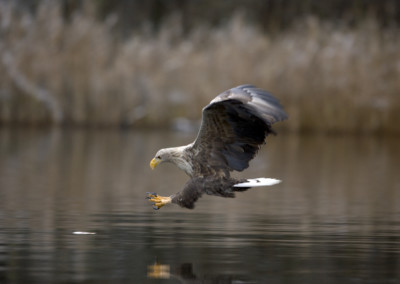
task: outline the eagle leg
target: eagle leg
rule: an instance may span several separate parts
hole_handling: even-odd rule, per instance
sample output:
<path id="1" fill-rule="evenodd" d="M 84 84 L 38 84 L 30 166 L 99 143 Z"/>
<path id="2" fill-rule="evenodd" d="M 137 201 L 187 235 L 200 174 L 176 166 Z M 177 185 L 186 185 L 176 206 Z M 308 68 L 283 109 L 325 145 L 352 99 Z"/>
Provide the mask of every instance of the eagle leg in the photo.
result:
<path id="1" fill-rule="evenodd" d="M 165 197 L 161 196 L 156 193 L 152 193 L 148 192 L 147 194 L 148 194 L 147 198 L 150 202 L 154 202 L 153 205 L 153 209 L 157 210 L 164 206 L 165 205 L 172 202 L 171 197 Z"/>

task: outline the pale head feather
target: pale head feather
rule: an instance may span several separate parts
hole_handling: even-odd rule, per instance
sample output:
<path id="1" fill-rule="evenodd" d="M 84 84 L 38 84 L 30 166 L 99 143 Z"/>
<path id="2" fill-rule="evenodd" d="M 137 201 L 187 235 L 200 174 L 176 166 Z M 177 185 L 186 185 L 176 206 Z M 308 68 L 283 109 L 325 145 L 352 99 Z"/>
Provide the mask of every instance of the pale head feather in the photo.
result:
<path id="1" fill-rule="evenodd" d="M 161 149 L 156 153 L 155 158 L 156 159 L 160 161 L 160 164 L 163 163 L 167 162 L 175 164 L 177 167 L 184 171 L 190 176 L 192 175 L 193 169 L 192 171 L 192 166 L 186 155 L 185 150 L 188 146 L 181 146 L 179 147 L 174 147 Z"/>

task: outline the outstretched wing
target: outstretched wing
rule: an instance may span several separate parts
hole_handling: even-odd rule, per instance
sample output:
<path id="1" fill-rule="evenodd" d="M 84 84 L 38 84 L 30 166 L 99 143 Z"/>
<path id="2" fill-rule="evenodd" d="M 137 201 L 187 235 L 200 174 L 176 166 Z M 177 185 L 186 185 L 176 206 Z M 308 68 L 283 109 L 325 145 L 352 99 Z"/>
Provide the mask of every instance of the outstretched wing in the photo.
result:
<path id="1" fill-rule="evenodd" d="M 254 158 L 260 146 L 264 143 L 266 136 L 273 132 L 271 125 L 276 122 L 286 119 L 287 115 L 277 99 L 267 92 L 250 85 L 242 85 L 223 92 L 210 102 L 203 110 L 201 127 L 197 137 L 192 147 L 197 162 L 205 164 L 217 171 L 233 171 L 231 170 L 241 171 L 245 169 L 249 166 L 249 161 Z"/>

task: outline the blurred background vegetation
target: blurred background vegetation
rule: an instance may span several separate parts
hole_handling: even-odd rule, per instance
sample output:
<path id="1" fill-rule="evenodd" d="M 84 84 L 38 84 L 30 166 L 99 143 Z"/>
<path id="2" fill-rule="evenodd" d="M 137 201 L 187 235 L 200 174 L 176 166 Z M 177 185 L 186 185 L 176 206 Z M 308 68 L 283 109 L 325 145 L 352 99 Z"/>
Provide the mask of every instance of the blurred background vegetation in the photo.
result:
<path id="1" fill-rule="evenodd" d="M 0 126 L 47 126 L 51 125 L 97 127 L 168 127 L 181 116 L 193 121 L 200 119 L 200 109 L 219 93 L 234 86 L 249 83 L 268 90 L 280 98 L 291 118 L 281 126 L 292 132 L 359 133 L 400 133 L 400 0 L 335 0 L 330 1 L 308 0 L 223 0 L 161 0 L 131 1 L 93 0 L 89 1 L 67 0 L 54 1 L 46 0 L 14 1 L 0 0 Z"/>

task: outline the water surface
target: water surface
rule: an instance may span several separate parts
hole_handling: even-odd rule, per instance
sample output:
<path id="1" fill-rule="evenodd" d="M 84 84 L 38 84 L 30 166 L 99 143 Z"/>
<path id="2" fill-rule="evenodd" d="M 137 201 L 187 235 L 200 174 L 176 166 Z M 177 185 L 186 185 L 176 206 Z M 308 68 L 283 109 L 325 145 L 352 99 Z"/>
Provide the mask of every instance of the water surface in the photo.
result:
<path id="1" fill-rule="evenodd" d="M 162 165 L 152 172 L 148 163 L 159 148 L 189 143 L 195 136 L 170 132 L 116 131 L 4 130 L 0 131 L 0 283 L 272 283 L 400 283 L 400 138 L 305 136 L 281 135 L 271 138 L 247 171 L 238 175 L 244 177 L 275 177 L 283 180 L 282 184 L 269 188 L 260 188 L 237 194 L 237 198 L 233 199 L 205 196 L 198 201 L 193 211 L 170 205 L 155 212 L 145 198 L 146 191 L 155 191 L 162 195 L 168 195 L 180 190 L 187 177 L 172 165 Z"/>

